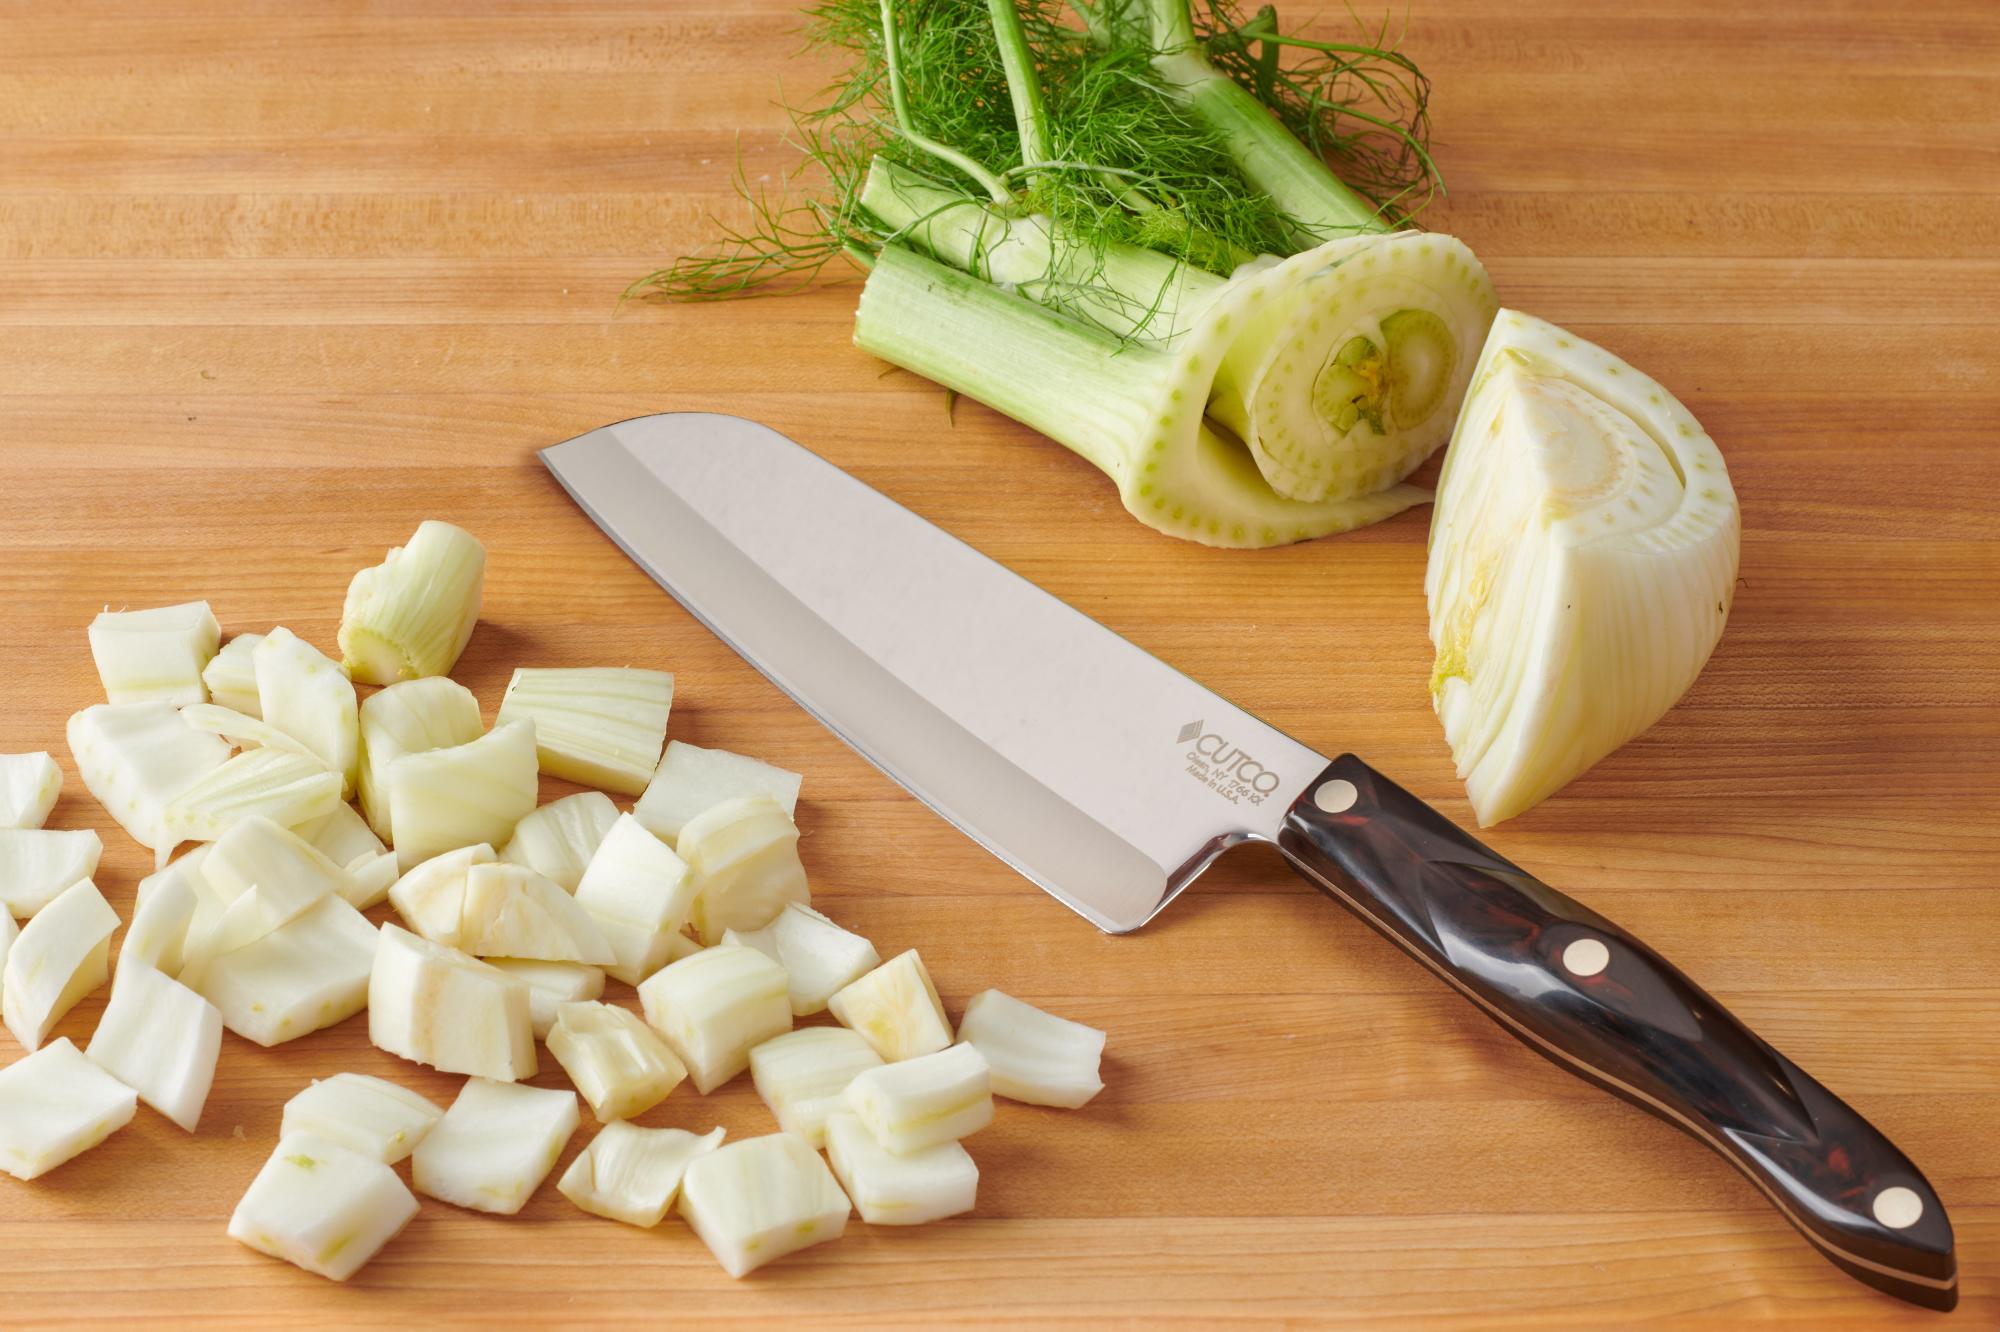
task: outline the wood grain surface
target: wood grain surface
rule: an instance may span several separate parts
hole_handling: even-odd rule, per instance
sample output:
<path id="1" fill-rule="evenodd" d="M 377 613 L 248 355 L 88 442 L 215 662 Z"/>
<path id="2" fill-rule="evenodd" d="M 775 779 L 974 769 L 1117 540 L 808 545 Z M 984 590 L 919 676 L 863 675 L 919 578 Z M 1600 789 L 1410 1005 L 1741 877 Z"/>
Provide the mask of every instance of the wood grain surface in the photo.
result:
<path id="1" fill-rule="evenodd" d="M 702 237 L 739 151 L 752 180 L 785 164 L 777 85 L 810 85 L 790 0 L 0 1 L 0 751 L 53 749 L 70 779 L 51 824 L 103 832 L 102 886 L 123 915 L 148 859 L 81 789 L 61 742 L 65 717 L 99 698 L 83 632 L 95 610 L 207 597 L 231 633 L 284 624 L 330 647 L 347 578 L 431 515 L 474 529 L 491 551 L 485 617 L 459 673 L 491 713 L 514 665 L 636 664 L 677 672 L 674 736 L 753 752 L 808 774 L 800 815 L 817 902 L 888 949 L 921 947 L 951 1008 L 993 985 L 1109 1031 L 1108 1091 L 1078 1114 L 1008 1105 L 972 1146 L 984 1174 L 976 1215 L 908 1233 L 868 1228 L 733 1283 L 678 1220 L 645 1233 L 579 1214 L 548 1185 L 518 1219 L 435 1204 L 345 1288 L 248 1252 L 222 1233 L 296 1089 L 344 1068 L 396 1076 L 443 1100 L 454 1085 L 371 1049 L 362 1019 L 271 1052 L 229 1036 L 201 1130 L 190 1138 L 153 1113 L 35 1185 L 0 1179 L 0 1322 L 289 1324 L 753 1322 L 795 1316 L 812 1325 L 1360 1323 L 1408 1327 L 1993 1326 L 2000 1321 L 2000 463 L 2000 10 L 1989 3 L 1410 0 L 1407 46 L 1435 76 L 1438 153 L 1452 192 L 1426 219 L 1479 251 L 1506 300 L 1592 337 L 1673 387 L 1721 442 L 1744 506 L 1743 580 L 1724 642 L 1690 696 L 1658 726 L 1491 843 L 1649 940 L 1898 1141 L 1928 1171 L 1957 1224 L 1965 1303 L 1949 1323 L 1876 1295 L 1830 1268 L 1732 1171 L 1686 1138 L 1542 1064 L 1259 851 L 1234 855 L 1142 935 L 1102 937 L 951 830 L 820 728 L 683 614 L 566 502 L 531 451 L 624 416 L 695 407 L 763 418 L 1310 744 L 1353 749 L 1460 819 L 1468 813 L 1426 696 L 1423 509 L 1353 536 L 1255 555 L 1177 545 L 1126 519 L 1105 479 L 1057 447 L 850 348 L 851 285 L 784 302 L 617 310 L 622 285 Z M 743 1080 L 706 1099 L 680 1090 L 643 1122 L 767 1132 L 769 1119 Z M 81 1041 L 102 1009 L 101 992 L 59 1027 Z"/>

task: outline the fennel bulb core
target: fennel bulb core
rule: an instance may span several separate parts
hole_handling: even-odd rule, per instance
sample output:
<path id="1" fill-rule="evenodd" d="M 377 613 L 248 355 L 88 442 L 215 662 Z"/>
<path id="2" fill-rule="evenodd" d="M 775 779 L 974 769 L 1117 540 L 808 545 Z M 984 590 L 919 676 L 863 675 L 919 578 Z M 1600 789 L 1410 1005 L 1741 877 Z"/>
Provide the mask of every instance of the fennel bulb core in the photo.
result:
<path id="1" fill-rule="evenodd" d="M 1531 316 L 1502 310 L 1480 357 L 1440 477 L 1426 582 L 1434 660 L 1432 698 L 1480 826 L 1489 826 L 1531 808 L 1657 720 L 1690 687 L 1722 633 L 1737 573 L 1739 515 L 1721 453 L 1686 409 L 1655 381 L 1600 348 Z"/>

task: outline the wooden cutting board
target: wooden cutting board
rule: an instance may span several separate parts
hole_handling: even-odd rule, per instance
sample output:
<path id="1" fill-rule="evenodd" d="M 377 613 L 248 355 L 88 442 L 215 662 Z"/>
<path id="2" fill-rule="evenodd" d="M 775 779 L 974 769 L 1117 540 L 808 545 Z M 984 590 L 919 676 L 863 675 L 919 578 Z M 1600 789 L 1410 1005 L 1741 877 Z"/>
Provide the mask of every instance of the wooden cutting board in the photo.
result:
<path id="1" fill-rule="evenodd" d="M 432 515 L 471 527 L 491 551 L 485 617 L 459 672 L 491 712 L 514 665 L 635 664 L 677 672 L 673 735 L 755 753 L 808 774 L 800 816 L 817 902 L 888 949 L 921 947 L 951 1008 L 992 985 L 1109 1031 L 1108 1092 L 1080 1114 L 1008 1105 L 972 1146 L 984 1174 L 976 1215 L 909 1233 L 868 1229 L 733 1283 L 677 1220 L 645 1233 L 579 1214 L 549 1186 L 514 1220 L 433 1204 L 348 1287 L 327 1284 L 228 1241 L 223 1223 L 273 1142 L 282 1102 L 311 1079 L 347 1069 L 395 1076 L 443 1100 L 454 1084 L 372 1050 L 361 1019 L 271 1052 L 229 1037 L 201 1130 L 190 1138 L 148 1111 L 102 1147 L 32 1186 L 0 1178 L 0 1320 L 70 1325 L 119 1319 L 262 1323 L 755 1321 L 793 1314 L 817 1324 L 1347 1320 L 1415 1326 L 1944 1325 L 1860 1287 L 1820 1260 L 1738 1175 L 1690 1141 L 1535 1059 L 1263 853 L 1232 857 L 1143 935 L 1102 937 L 955 833 L 813 723 L 632 569 L 542 473 L 530 451 L 620 417 L 698 407 L 765 419 L 1308 743 L 1352 748 L 1461 819 L 1467 811 L 1426 697 L 1423 510 L 1350 537 L 1260 554 L 1213 552 L 1159 538 L 1125 518 L 1105 480 L 1057 447 L 849 348 L 852 287 L 782 302 L 618 310 L 620 288 L 703 235 L 739 153 L 751 180 L 784 170 L 776 85 L 811 86 L 788 0 L 298 3 L 294 0 L 3 0 L 0 37 L 0 751 L 53 749 L 70 779 L 52 823 L 105 834 L 102 885 L 123 914 L 148 860 L 81 790 L 61 743 L 65 717 L 99 698 L 83 632 L 95 610 L 207 597 L 230 632 L 284 625 L 330 647 L 347 578 Z M 1743 580 L 1726 638 L 1693 692 L 1661 724 L 1492 843 L 1651 941 L 1895 1138 L 1928 1171 L 1958 1226 L 1967 1328 L 2000 1323 L 2000 462 L 1991 425 L 2000 408 L 2000 11 L 1981 1 L 1881 4 L 1413 0 L 1406 44 L 1435 78 L 1438 154 L 1453 191 L 1426 219 L 1476 247 L 1506 300 L 1595 338 L 1675 388 L 1722 443 L 1744 506 Z M 681 1090 L 643 1122 L 756 1134 L 771 1125 L 742 1081 L 706 1099 Z M 101 993 L 59 1028 L 85 1039 Z"/>

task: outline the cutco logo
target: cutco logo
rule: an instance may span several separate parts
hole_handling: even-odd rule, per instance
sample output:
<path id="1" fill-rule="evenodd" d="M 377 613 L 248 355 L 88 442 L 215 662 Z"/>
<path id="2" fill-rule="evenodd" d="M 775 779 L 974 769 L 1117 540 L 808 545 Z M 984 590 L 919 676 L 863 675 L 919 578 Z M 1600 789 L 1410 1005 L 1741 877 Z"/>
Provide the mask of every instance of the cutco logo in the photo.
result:
<path id="1" fill-rule="evenodd" d="M 1279 777 L 1218 733 L 1207 731 L 1202 721 L 1193 721 L 1180 728 L 1176 742 L 1187 747 L 1184 757 L 1188 774 L 1233 803 L 1258 804 L 1279 786 Z"/>

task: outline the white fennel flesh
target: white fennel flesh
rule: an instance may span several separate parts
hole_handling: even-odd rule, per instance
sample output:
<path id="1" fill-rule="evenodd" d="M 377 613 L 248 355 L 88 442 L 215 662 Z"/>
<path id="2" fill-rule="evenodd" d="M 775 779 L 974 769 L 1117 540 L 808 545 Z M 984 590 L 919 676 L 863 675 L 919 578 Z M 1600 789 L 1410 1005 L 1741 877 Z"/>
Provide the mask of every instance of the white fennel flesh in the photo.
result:
<path id="1" fill-rule="evenodd" d="M 683 828 L 676 842 L 677 853 L 691 867 L 700 885 L 690 920 L 705 946 L 720 942 L 725 929 L 754 930 L 768 924 L 788 902 L 810 903 L 806 874 L 798 853 L 799 832 L 789 813 L 767 795 L 727 801 L 702 812 Z"/>
<path id="2" fill-rule="evenodd" d="M 615 955 L 609 973 L 627 984 L 638 985 L 670 961 L 692 909 L 699 886 L 689 865 L 630 814 L 620 815 L 600 843 L 580 879 L 575 900 L 593 917 Z"/>
<path id="3" fill-rule="evenodd" d="M 689 1162 L 682 1181 L 679 1211 L 729 1275 L 739 1278 L 772 1261 L 802 1249 L 841 1237 L 852 1208 L 828 1166 L 803 1138 L 782 1132 L 728 1143 Z"/>
<path id="4" fill-rule="evenodd" d="M 240 1202 L 228 1222 L 228 1235 L 242 1244 L 333 1281 L 345 1281 L 368 1263 L 419 1211 L 417 1200 L 390 1167 L 372 1157 L 310 1133 L 284 1135 Z"/>
<path id="5" fill-rule="evenodd" d="M 1038 1105 L 1079 1108 L 1103 1090 L 1099 1067 L 1107 1036 L 1102 1031 L 1054 1015 L 991 988 L 974 997 L 967 1005 L 957 1029 L 960 1040 L 977 1048 L 989 1063 L 993 1093 L 1013 1100 Z"/>
<path id="6" fill-rule="evenodd" d="M 359 708 L 359 722 L 362 753 L 358 794 L 364 815 L 375 832 L 386 841 L 394 841 L 387 777 L 390 765 L 403 755 L 454 747 L 478 739 L 484 731 L 477 699 L 460 684 L 441 676 L 392 685 L 371 695 Z"/>
<path id="7" fill-rule="evenodd" d="M 60 794 L 62 778 L 61 769 L 47 752 L 0 754 L 0 829 L 41 829 Z"/>
<path id="8" fill-rule="evenodd" d="M 575 1093 L 474 1077 L 468 1080 L 459 1095 L 412 1155 L 412 1176 L 418 1192 L 467 1209 L 504 1215 L 517 1214 L 556 1165 L 562 1150 L 581 1122 Z"/>
<path id="9" fill-rule="evenodd" d="M 157 852 L 170 845 L 161 821 L 168 802 L 230 758 L 231 746 L 219 736 L 195 730 L 171 703 L 97 704 L 70 717 L 66 737 L 84 785 L 117 823 L 140 844 Z"/>
<path id="10" fill-rule="evenodd" d="M 498 713 L 497 721 L 526 720 L 534 723 L 541 771 L 581 784 L 628 795 L 641 795 L 659 764 L 672 702 L 674 677 L 665 671 L 606 667 L 553 669 L 519 668 L 513 674 Z"/>
<path id="11" fill-rule="evenodd" d="M 824 1011 L 831 996 L 880 964 L 880 957 L 870 941 L 839 926 L 823 914 L 798 903 L 790 903 L 763 929 L 747 931 L 726 930 L 722 942 L 754 947 L 776 960 L 787 972 L 794 1016 L 805 1016 Z"/>
<path id="12" fill-rule="evenodd" d="M 598 967 L 576 963 L 490 957 L 482 959 L 486 964 L 526 983 L 529 988 L 531 1028 L 536 1039 L 546 1039 L 556 1022 L 559 1011 L 566 1004 L 599 999 L 605 991 L 606 972 Z"/>
<path id="13" fill-rule="evenodd" d="M 836 1020 L 861 1035 L 886 1060 L 892 1062 L 944 1050 L 954 1041 L 953 1029 L 928 972 L 915 949 L 900 954 L 833 994 L 827 1004 Z"/>
<path id="14" fill-rule="evenodd" d="M 532 724 L 513 721 L 465 744 L 403 755 L 389 763 L 386 779 L 393 842 L 404 869 L 443 852 L 477 844 L 506 845 L 519 821 L 534 810 L 540 793 Z"/>
<path id="15" fill-rule="evenodd" d="M 1440 478 L 1425 581 L 1433 645 L 1432 699 L 1479 825 L 1488 826 L 1530 809 L 1657 721 L 1689 689 L 1721 636 L 1733 595 L 1738 564 L 1739 510 L 1721 453 L 1689 412 L 1660 384 L 1605 350 L 1550 324 L 1503 310 L 1484 349 Z"/>
<path id="16" fill-rule="evenodd" d="M 324 1080 L 316 1080 L 285 1104 L 280 1135 L 308 1134 L 392 1165 L 406 1159 L 440 1119 L 444 1111 L 427 1098 L 391 1081 L 344 1071 Z"/>
<path id="17" fill-rule="evenodd" d="M 797 1133 L 816 1148 L 825 1146 L 825 1128 L 830 1115 L 848 1112 L 844 1092 L 856 1075 L 884 1064 L 882 1057 L 856 1033 L 841 1027 L 803 1027 L 769 1039 L 751 1050 L 749 1058 L 754 1087 L 783 1130 Z"/>
<path id="18" fill-rule="evenodd" d="M 378 1048 L 441 1071 L 506 1081 L 532 1077 L 538 1071 L 527 983 L 459 951 L 384 924 L 366 989 L 370 1039 Z"/>
<path id="19" fill-rule="evenodd" d="M 148 966 L 131 961 L 122 956 L 107 1006 L 85 1051 L 89 1058 L 138 1093 L 141 1100 L 185 1131 L 195 1133 L 211 1088 L 220 1050 L 223 1025 L 218 1009 L 194 991 Z"/>
<path id="20" fill-rule="evenodd" d="M 989 1072 L 985 1059 L 971 1045 L 957 1045 L 945 1050 L 861 1072 L 848 1084 L 845 1094 L 849 1109 L 886 1150 L 903 1156 L 960 1139 L 988 1126 L 994 1117 Z"/>
<path id="21" fill-rule="evenodd" d="M 68 1038 L 61 1038 L 0 1069 L 0 1169 L 20 1180 L 33 1180 L 93 1148 L 131 1121 L 136 1111 L 137 1093 L 84 1056 Z"/>
<path id="22" fill-rule="evenodd" d="M 202 674 L 220 646 L 220 629 L 207 603 L 203 601 L 150 609 L 98 614 L 89 628 L 89 645 L 108 701 L 114 705 L 158 700 L 175 704 L 204 703 L 209 698 Z"/>
<path id="23" fill-rule="evenodd" d="M 688 1069 L 698 1091 L 706 1095 L 748 1067 L 750 1049 L 791 1028 L 792 1018 L 784 969 L 754 949 L 720 946 L 707 948 L 659 970 L 638 988 L 647 1023 L 657 1030 Z"/>
<path id="24" fill-rule="evenodd" d="M 354 685 L 342 667 L 283 627 L 273 629 L 255 649 L 252 657 L 258 685 L 261 719 L 271 727 L 292 737 L 340 776 L 343 798 L 356 790 L 359 762 L 358 701 Z"/>
<path id="25" fill-rule="evenodd" d="M 109 973 L 109 942 L 120 921 L 93 882 L 85 878 L 61 893 L 19 930 L 0 968 L 0 1018 L 23 1050 L 36 1050 L 54 1026 L 77 1002 L 103 984 Z"/>
<path id="26" fill-rule="evenodd" d="M 160 863 L 182 840 L 216 841 L 241 821 L 260 817 L 285 828 L 329 813 L 340 803 L 341 779 L 318 760 L 272 748 L 246 750 L 206 773 L 164 805 L 160 818 L 164 844 L 155 851 Z"/>
<path id="27" fill-rule="evenodd" d="M 664 756 L 632 813 L 660 838 L 676 840 L 688 822 L 714 805 L 740 798 L 762 795 L 775 799 L 789 816 L 794 816 L 803 778 L 797 774 L 750 757 L 673 740 L 666 743 Z"/>
<path id="28" fill-rule="evenodd" d="M 496 863 L 469 866 L 465 876 L 464 904 L 458 946 L 471 954 L 608 966 L 615 961 L 611 948 L 590 914 L 557 884 L 525 866 Z"/>
<path id="29" fill-rule="evenodd" d="M 265 635 L 254 633 L 238 634 L 227 641 L 203 668 L 202 679 L 206 687 L 209 701 L 221 707 L 255 718 L 261 716 L 261 705 L 258 697 L 253 654 Z"/>
<path id="30" fill-rule="evenodd" d="M 854 1114 L 833 1114 L 825 1126 L 826 1148 L 834 1173 L 865 1223 L 880 1225 L 918 1225 L 971 1211 L 975 1205 L 979 1175 L 977 1165 L 956 1139 L 901 1156 L 884 1148 Z"/>
<path id="31" fill-rule="evenodd" d="M 486 557 L 483 546 L 465 530 L 437 520 L 425 520 L 404 546 L 392 549 L 382 564 L 357 571 L 347 591 L 338 638 L 345 665 L 355 681 L 380 685 L 447 674 L 461 655 L 479 618 Z"/>
<path id="32" fill-rule="evenodd" d="M 0 910 L 21 919 L 35 915 L 69 887 L 96 874 L 103 846 L 95 831 L 34 828 L 0 828 Z"/>
<path id="33" fill-rule="evenodd" d="M 362 914 L 338 897 L 328 896 L 279 928 L 253 942 L 205 961 L 193 986 L 221 1011 L 225 1028 L 260 1046 L 273 1047 L 345 1021 L 367 1005 L 369 977 L 377 942 L 377 931 Z"/>
<path id="34" fill-rule="evenodd" d="M 686 1076 L 686 1068 L 658 1034 L 637 1015 L 617 1005 L 594 1002 L 562 1004 L 545 1043 L 600 1122 L 629 1119 L 660 1103 Z"/>
<path id="35" fill-rule="evenodd" d="M 703 1136 L 672 1128 L 640 1128 L 621 1120 L 606 1124 L 558 1180 L 558 1191 L 586 1212 L 642 1228 L 658 1226 L 675 1201 L 688 1165 L 697 1157 L 713 1152 L 724 1142 L 725 1130 L 717 1128 Z"/>
<path id="36" fill-rule="evenodd" d="M 559 884 L 567 893 L 576 893 L 585 868 L 620 815 L 615 803 L 600 791 L 573 794 L 542 805 L 518 821 L 508 842 L 499 851 L 499 860 L 531 868 Z"/>

